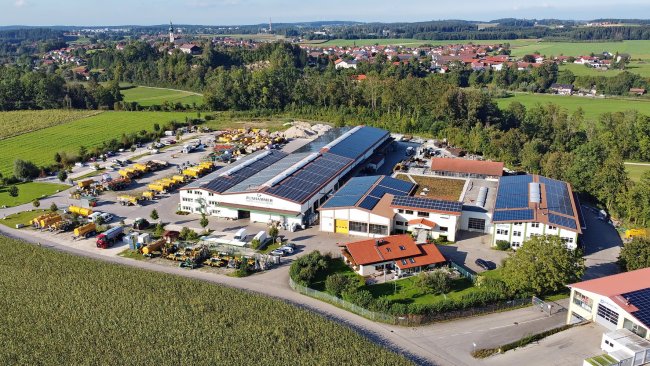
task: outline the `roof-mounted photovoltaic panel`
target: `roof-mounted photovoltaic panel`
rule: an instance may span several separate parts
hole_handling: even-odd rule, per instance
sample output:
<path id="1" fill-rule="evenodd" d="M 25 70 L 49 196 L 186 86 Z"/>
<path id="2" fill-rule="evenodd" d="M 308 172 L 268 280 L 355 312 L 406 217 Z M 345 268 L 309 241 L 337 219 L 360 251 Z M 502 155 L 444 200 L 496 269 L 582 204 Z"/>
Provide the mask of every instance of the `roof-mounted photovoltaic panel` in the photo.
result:
<path id="1" fill-rule="evenodd" d="M 369 196 L 363 199 L 364 200 L 359 203 L 359 207 L 367 210 L 372 210 L 377 204 L 380 200 L 380 199 L 375 197 Z"/>
<path id="2" fill-rule="evenodd" d="M 575 216 L 567 183 L 544 177 L 539 177 L 540 183 L 544 184 L 545 191 L 548 210 L 557 212 L 558 213 L 571 216 Z"/>
<path id="3" fill-rule="evenodd" d="M 363 127 L 364 126 L 357 126 L 353 128 L 326 145 L 321 149 L 325 150 L 328 150 L 355 133 Z"/>
<path id="4" fill-rule="evenodd" d="M 323 205 L 321 208 L 348 207 L 355 206 L 358 201 L 371 189 L 380 178 L 376 176 L 368 176 L 364 177 L 356 177 L 351 179 L 328 200 Z"/>
<path id="5" fill-rule="evenodd" d="M 278 183 L 305 166 L 319 157 L 321 153 L 313 153 L 308 156 L 304 158 L 287 169 L 280 173 L 275 177 L 264 184 L 264 186 L 271 187 Z"/>
<path id="6" fill-rule="evenodd" d="M 646 326 L 650 326 L 650 288 L 646 288 L 628 293 L 622 295 L 622 297 L 632 305 L 639 310 L 633 312 L 632 315 Z"/>
<path id="7" fill-rule="evenodd" d="M 541 188 L 539 183 L 532 182 L 528 184 L 529 188 L 529 201 L 532 203 L 538 203 L 538 205 L 541 201 Z"/>
<path id="8" fill-rule="evenodd" d="M 234 164 L 220 173 L 219 176 L 229 176 L 246 167 L 274 153 L 270 150 L 259 153 L 250 155 L 248 158 L 242 159 L 242 162 Z"/>
<path id="9" fill-rule="evenodd" d="M 415 186 L 415 183 L 410 182 L 386 176 L 378 183 L 378 185 L 386 187 L 396 191 L 403 192 L 405 195 L 411 192 Z"/>
<path id="10" fill-rule="evenodd" d="M 477 201 L 477 206 L 484 208 L 486 204 L 488 193 L 489 190 L 488 187 L 480 187 L 478 197 L 476 203 Z"/>
<path id="11" fill-rule="evenodd" d="M 555 214 L 551 213 L 549 213 L 548 217 L 550 223 L 559 226 L 565 227 L 570 229 L 577 230 L 577 227 L 576 222 L 574 218 L 569 218 Z"/>
<path id="12" fill-rule="evenodd" d="M 525 209 L 521 210 L 507 210 L 495 211 L 493 217 L 493 222 L 507 222 L 528 221 L 534 219 L 534 213 L 532 209 Z"/>
<path id="13" fill-rule="evenodd" d="M 343 139 L 339 141 L 334 145 L 329 147 L 329 152 L 337 155 L 346 157 L 355 160 L 361 156 L 374 145 L 378 143 L 382 140 L 388 137 L 389 133 L 387 131 L 372 127 L 364 126 L 356 130 L 351 130 L 352 134 L 348 135 Z"/>
<path id="14" fill-rule="evenodd" d="M 440 200 L 425 198 L 406 196 L 393 197 L 392 206 L 405 207 L 417 209 L 436 211 L 446 212 L 461 213 L 463 204 L 460 202 Z"/>
<path id="15" fill-rule="evenodd" d="M 516 176 L 501 177 L 499 183 L 495 206 L 495 209 L 523 208 L 527 208 L 529 204 L 529 196 L 528 191 L 529 185 L 532 181 L 533 177 L 529 175 L 520 175 Z"/>

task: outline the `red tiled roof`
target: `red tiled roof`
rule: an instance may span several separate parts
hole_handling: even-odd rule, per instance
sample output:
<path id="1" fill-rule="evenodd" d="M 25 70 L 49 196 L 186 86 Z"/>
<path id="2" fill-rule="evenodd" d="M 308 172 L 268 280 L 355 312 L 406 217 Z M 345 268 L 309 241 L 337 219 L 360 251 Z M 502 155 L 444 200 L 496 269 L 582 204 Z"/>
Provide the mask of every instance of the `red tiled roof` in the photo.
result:
<path id="1" fill-rule="evenodd" d="M 583 290 L 595 293 L 603 296 L 612 297 L 643 289 L 650 288 L 650 268 L 645 268 L 637 270 L 604 277 L 596 279 L 581 282 L 569 285 L 569 287 Z"/>
<path id="2" fill-rule="evenodd" d="M 493 176 L 502 176 L 503 174 L 504 163 L 500 162 L 495 162 L 474 160 L 470 160 L 454 158 L 432 158 L 431 170 L 436 171 L 442 171 L 462 173 L 469 173 Z"/>
<path id="3" fill-rule="evenodd" d="M 394 235 L 379 239 L 371 239 L 344 244 L 351 256 L 358 265 L 365 265 L 421 255 L 421 251 L 413 239 L 408 233 L 401 235 Z M 403 251 L 400 247 L 404 248 Z"/>
<path id="4" fill-rule="evenodd" d="M 446 261 L 445 257 L 441 253 L 438 249 L 435 244 L 425 244 L 419 246 L 422 252 L 421 255 L 409 258 L 405 258 L 407 264 L 403 264 L 403 260 L 396 261 L 396 265 L 402 270 L 411 268 L 415 267 L 426 266 L 439 263 L 442 263 Z"/>
<path id="5" fill-rule="evenodd" d="M 416 219 L 410 220 L 408 222 L 409 226 L 414 225 L 421 225 L 426 226 L 430 228 L 434 228 L 436 225 L 437 224 L 429 220 L 422 218 L 418 218 L 420 219 Z"/>

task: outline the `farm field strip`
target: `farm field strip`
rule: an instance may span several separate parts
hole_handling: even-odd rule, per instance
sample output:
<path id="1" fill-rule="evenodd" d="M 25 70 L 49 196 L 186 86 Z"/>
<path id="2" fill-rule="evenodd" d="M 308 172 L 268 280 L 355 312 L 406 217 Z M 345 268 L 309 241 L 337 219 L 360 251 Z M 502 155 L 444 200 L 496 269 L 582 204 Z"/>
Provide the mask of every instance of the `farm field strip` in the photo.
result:
<path id="1" fill-rule="evenodd" d="M 599 54 L 605 51 L 611 52 L 613 55 L 617 52 L 630 54 L 633 59 L 641 58 L 642 59 L 650 59 L 650 41 L 646 40 L 627 40 L 629 41 L 613 42 L 535 42 L 527 44 L 516 44 L 512 43 L 512 55 L 519 57 L 537 52 L 548 57 L 561 55 L 574 56 L 589 55 L 590 53 Z"/>
<path id="2" fill-rule="evenodd" d="M 183 121 L 186 117 L 194 117 L 194 113 L 170 112 L 116 112 L 108 111 L 101 114 L 60 125 L 43 129 L 2 140 L 0 144 L 0 173 L 7 176 L 12 174 L 14 160 L 19 158 L 31 161 L 37 165 L 48 165 L 54 162 L 53 157 L 56 152 L 64 151 L 75 155 L 81 145 L 90 148 L 97 146 L 114 138 L 119 140 L 122 134 L 134 133 L 143 130 L 151 131 L 155 123 L 162 125 L 172 120 Z"/>
<path id="3" fill-rule="evenodd" d="M 141 106 L 161 105 L 165 102 L 174 103 L 190 104 L 194 103 L 199 104 L 203 104 L 203 96 L 197 93 L 186 91 L 138 86 L 137 87 L 121 90 L 122 93 L 126 102 L 138 102 Z"/>
<path id="4" fill-rule="evenodd" d="M 0 140 L 7 138 L 42 129 L 74 121 L 79 119 L 96 115 L 102 113 L 98 111 L 88 110 L 22 110 L 18 111 L 14 111 L 0 112 Z"/>

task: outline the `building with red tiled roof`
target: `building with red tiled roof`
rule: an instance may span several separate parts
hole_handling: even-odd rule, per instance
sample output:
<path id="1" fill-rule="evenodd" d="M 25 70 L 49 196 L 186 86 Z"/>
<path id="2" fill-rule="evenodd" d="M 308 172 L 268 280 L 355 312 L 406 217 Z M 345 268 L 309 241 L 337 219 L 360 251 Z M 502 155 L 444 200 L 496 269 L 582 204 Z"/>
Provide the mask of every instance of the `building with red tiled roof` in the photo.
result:
<path id="1" fill-rule="evenodd" d="M 471 160 L 456 158 L 431 158 L 431 170 L 435 175 L 463 178 L 496 179 L 503 176 L 504 162 L 496 162 L 475 160 Z"/>
<path id="2" fill-rule="evenodd" d="M 650 267 L 637 270 L 585 281 L 569 285 L 571 292 L 566 324 L 570 324 L 585 320 L 595 322 L 608 331 L 602 337 L 601 349 L 619 361 L 634 359 L 634 362 L 623 362 L 619 364 L 643 364 L 650 360 L 650 297 Z M 640 348 L 645 357 L 638 358 Z M 633 348 L 628 346 L 634 344 Z"/>
<path id="3" fill-rule="evenodd" d="M 398 276 L 404 273 L 417 272 L 446 262 L 446 260 L 434 244 L 416 244 L 410 234 L 388 236 L 380 239 L 371 239 L 343 244 L 341 250 L 345 261 L 358 273 L 363 276 L 371 275 L 386 270 L 392 270 L 397 272 Z"/>

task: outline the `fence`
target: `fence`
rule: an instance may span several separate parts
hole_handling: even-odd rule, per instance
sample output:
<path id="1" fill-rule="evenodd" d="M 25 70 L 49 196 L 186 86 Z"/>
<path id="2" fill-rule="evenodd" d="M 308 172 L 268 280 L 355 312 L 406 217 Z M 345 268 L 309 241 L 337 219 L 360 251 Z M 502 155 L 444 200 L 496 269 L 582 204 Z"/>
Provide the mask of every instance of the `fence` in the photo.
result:
<path id="1" fill-rule="evenodd" d="M 465 309 L 452 310 L 438 313 L 432 313 L 421 315 L 414 314 L 402 316 L 398 316 L 382 313 L 374 312 L 329 294 L 300 285 L 294 282 L 292 278 L 289 278 L 289 284 L 292 289 L 297 292 L 334 305 L 371 320 L 378 322 L 404 326 L 415 326 L 424 325 L 437 322 L 476 316 L 519 307 L 526 305 L 530 305 L 532 299 L 528 298 L 511 300 L 499 302 L 479 307 L 473 307 Z"/>

